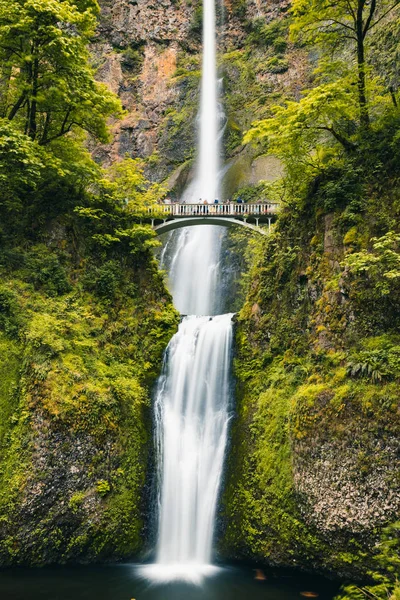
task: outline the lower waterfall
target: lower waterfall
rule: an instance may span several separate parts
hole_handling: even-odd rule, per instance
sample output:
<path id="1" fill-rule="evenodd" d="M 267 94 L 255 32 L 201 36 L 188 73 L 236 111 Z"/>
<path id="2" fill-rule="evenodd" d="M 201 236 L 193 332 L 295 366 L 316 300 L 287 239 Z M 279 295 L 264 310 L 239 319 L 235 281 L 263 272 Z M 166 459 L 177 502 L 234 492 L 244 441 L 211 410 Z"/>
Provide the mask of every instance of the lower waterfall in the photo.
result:
<path id="1" fill-rule="evenodd" d="M 159 381 L 156 403 L 156 433 L 158 446 L 160 485 L 159 532 L 156 565 L 162 578 L 196 578 L 208 570 L 212 560 L 212 545 L 216 507 L 223 466 L 229 415 L 229 381 L 232 335 L 232 314 L 213 317 L 185 317 L 167 350 L 164 371 Z"/>

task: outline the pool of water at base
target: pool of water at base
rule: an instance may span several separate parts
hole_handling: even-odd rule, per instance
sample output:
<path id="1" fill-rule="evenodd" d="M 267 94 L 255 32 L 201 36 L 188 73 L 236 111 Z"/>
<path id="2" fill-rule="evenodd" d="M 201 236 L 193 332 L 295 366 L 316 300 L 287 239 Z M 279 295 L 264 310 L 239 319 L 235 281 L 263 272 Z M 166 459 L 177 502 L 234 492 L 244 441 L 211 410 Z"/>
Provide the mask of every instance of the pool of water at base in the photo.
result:
<path id="1" fill-rule="evenodd" d="M 180 582 L 162 583 L 150 583 L 141 577 L 135 565 L 124 564 L 118 565 L 45 568 L 39 569 L 7 569 L 0 571 L 0 600 L 305 600 L 310 597 L 320 600 L 331 600 L 338 592 L 339 584 L 316 576 L 279 572 L 259 571 L 249 568 L 225 567 L 218 569 L 214 575 L 205 579 L 201 586 Z"/>

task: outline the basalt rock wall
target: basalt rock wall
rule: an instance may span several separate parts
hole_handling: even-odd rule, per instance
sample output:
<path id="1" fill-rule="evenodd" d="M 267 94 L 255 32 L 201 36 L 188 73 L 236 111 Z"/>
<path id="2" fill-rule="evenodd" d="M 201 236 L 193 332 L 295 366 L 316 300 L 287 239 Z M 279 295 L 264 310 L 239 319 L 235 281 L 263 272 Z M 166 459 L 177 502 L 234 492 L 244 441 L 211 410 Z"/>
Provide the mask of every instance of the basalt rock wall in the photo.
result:
<path id="1" fill-rule="evenodd" d="M 97 36 L 93 43 L 92 50 L 98 79 L 106 83 L 121 99 L 126 112 L 122 119 L 112 124 L 112 141 L 109 145 L 92 148 L 95 159 L 106 166 L 125 156 L 143 159 L 147 175 L 153 180 L 163 182 L 178 195 L 182 192 L 190 176 L 195 154 L 197 127 L 196 121 L 199 98 L 201 55 L 201 3 L 169 0 L 155 3 L 149 0 L 130 2 L 119 0 L 112 2 L 103 0 Z M 284 40 L 278 56 L 288 53 L 286 59 L 278 58 L 279 65 L 268 67 L 267 63 L 276 60 L 277 49 L 249 41 L 249 33 L 260 25 L 283 21 L 288 8 L 288 2 L 248 2 L 232 1 L 218 4 L 220 68 L 225 110 L 227 119 L 224 138 L 224 155 L 230 162 L 226 177 L 226 194 L 230 194 L 242 186 L 254 185 L 261 181 L 276 178 L 276 173 L 267 165 L 261 169 L 252 167 L 257 154 L 242 147 L 242 134 L 256 117 L 261 116 L 266 107 L 259 103 L 259 98 L 271 93 L 296 95 L 309 75 L 307 57 L 295 53 Z M 287 37 L 287 28 L 283 35 Z"/>

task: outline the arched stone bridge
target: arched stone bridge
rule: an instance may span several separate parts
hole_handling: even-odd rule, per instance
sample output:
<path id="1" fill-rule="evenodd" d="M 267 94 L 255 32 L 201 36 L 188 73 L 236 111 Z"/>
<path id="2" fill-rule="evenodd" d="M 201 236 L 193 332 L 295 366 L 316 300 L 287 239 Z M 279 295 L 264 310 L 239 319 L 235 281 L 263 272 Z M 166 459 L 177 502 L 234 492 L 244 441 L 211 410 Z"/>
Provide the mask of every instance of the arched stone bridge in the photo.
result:
<path id="1" fill-rule="evenodd" d="M 275 203 L 241 204 L 237 203 L 211 204 L 172 203 L 154 206 L 148 209 L 148 216 L 154 229 L 159 235 L 179 228 L 200 225 L 214 225 L 230 227 L 239 225 L 250 229 L 265 236 L 270 231 L 271 225 L 277 214 L 279 205 Z"/>

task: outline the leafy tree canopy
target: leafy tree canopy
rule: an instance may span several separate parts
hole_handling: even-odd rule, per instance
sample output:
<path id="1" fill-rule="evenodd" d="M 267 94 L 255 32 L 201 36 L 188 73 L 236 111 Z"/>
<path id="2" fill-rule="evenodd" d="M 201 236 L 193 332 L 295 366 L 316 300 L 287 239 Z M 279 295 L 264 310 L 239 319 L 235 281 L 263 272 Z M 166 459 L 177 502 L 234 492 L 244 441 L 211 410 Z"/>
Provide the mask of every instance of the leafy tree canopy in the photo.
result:
<path id="1" fill-rule="evenodd" d="M 105 118 L 122 113 L 119 101 L 104 85 L 96 82 L 89 60 L 88 44 L 94 33 L 98 4 L 93 0 L 74 2 L 67 0 L 0 0 L 0 116 L 16 122 L 18 127 L 41 145 L 45 145 L 75 129 L 82 129 L 101 141 L 108 141 Z"/>
<path id="2" fill-rule="evenodd" d="M 283 157 L 295 149 L 300 161 L 315 149 L 319 140 L 326 140 L 328 132 L 347 149 L 352 149 L 354 145 L 348 138 L 348 134 L 356 118 L 355 95 L 356 91 L 349 78 L 331 83 L 323 84 L 306 92 L 300 102 L 288 101 L 285 106 L 278 105 L 271 108 L 272 116 L 255 124 L 245 137 L 245 143 L 255 140 L 268 139 L 268 150 L 279 156 Z"/>
<path id="3" fill-rule="evenodd" d="M 268 117 L 254 124 L 245 136 L 245 142 L 259 143 L 261 148 L 282 158 L 286 167 L 285 181 L 297 184 L 285 186 L 293 193 L 297 185 L 298 190 L 332 165 L 339 170 L 354 157 L 360 162 L 362 154 L 373 150 L 371 145 L 382 128 L 387 132 L 397 126 L 398 55 L 400 48 L 398 36 L 400 0 L 340 0 L 336 3 L 329 0 L 294 0 L 292 6 L 291 29 L 291 40 L 317 51 L 318 62 L 314 72 L 314 87 L 303 92 L 299 99 L 283 100 L 281 104 L 271 108 Z"/>
<path id="4" fill-rule="evenodd" d="M 293 39 L 298 40 L 311 44 L 320 44 L 331 53 L 344 48 L 349 48 L 357 67 L 358 99 L 361 125 L 366 128 L 370 121 L 367 82 L 367 68 L 368 64 L 367 49 L 367 42 L 372 33 L 380 24 L 384 24 L 388 16 L 400 4 L 400 0 L 335 0 L 294 0 L 292 7 L 292 12 L 294 19 L 291 29 Z"/>
<path id="5" fill-rule="evenodd" d="M 150 184 L 146 179 L 143 170 L 143 166 L 141 161 L 132 159 L 127 157 L 123 160 L 112 165 L 105 173 L 110 181 L 113 194 L 118 201 L 126 206 L 129 211 L 138 214 L 146 212 L 147 207 L 156 205 L 166 194 L 166 189 L 161 185 L 157 183 Z"/>

